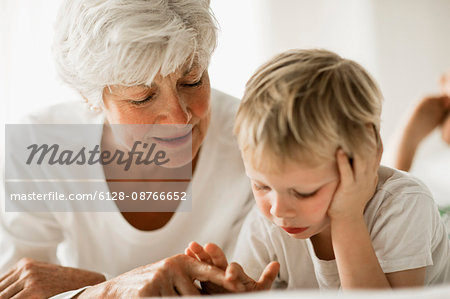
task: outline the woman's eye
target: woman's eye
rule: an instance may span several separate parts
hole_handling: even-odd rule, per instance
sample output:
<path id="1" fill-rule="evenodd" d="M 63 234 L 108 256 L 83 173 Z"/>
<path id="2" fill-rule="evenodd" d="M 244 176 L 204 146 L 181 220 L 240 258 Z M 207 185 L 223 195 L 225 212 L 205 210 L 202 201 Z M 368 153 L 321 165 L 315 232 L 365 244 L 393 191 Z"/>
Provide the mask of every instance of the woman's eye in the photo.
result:
<path id="1" fill-rule="evenodd" d="M 154 94 L 150 95 L 144 99 L 142 100 L 130 100 L 129 102 L 132 104 L 137 106 L 142 105 L 149 102 L 153 99 L 154 95 L 152 95 Z"/>
<path id="2" fill-rule="evenodd" d="M 187 87 L 196 87 L 200 86 L 203 82 L 203 80 L 201 79 L 197 81 L 192 83 L 183 83 L 182 86 Z"/>

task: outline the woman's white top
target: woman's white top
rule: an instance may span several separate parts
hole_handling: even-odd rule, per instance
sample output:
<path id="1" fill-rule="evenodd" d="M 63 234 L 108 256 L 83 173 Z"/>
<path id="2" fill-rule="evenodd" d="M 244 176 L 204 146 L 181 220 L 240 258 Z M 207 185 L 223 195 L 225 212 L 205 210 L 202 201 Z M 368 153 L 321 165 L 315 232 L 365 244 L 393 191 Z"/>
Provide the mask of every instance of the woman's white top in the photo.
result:
<path id="1" fill-rule="evenodd" d="M 118 275 L 139 266 L 151 263 L 179 253 L 183 253 L 189 242 L 196 241 L 200 243 L 214 242 L 228 251 L 232 250 L 244 218 L 253 204 L 249 182 L 246 176 L 237 145 L 232 135 L 233 120 L 240 101 L 236 99 L 214 90 L 211 95 L 211 122 L 202 147 L 190 188 L 193 200 L 191 212 L 176 212 L 167 224 L 161 228 L 153 231 L 141 231 L 130 225 L 119 212 L 56 212 L 48 213 L 2 212 L 0 238 L 0 275 L 13 265 L 22 257 L 28 257 L 43 261 L 104 273 L 107 278 Z M 31 123 L 60 124 L 100 124 L 105 121 L 102 113 L 89 110 L 82 101 L 64 103 L 50 108 L 30 118 Z M 67 188 L 75 188 L 72 182 Z"/>

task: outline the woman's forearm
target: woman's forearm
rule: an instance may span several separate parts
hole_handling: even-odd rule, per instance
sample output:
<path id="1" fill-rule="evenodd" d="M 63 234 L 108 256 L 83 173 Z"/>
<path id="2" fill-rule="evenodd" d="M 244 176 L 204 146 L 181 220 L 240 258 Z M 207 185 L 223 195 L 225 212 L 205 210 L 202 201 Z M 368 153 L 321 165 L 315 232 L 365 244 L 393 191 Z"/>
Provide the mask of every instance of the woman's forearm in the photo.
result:
<path id="1" fill-rule="evenodd" d="M 333 247 L 339 273 L 342 289 L 366 288 L 389 288 L 391 287 L 379 263 L 371 242 L 369 233 L 362 215 L 360 218 L 349 220 L 337 220 L 331 223 L 331 230 Z"/>

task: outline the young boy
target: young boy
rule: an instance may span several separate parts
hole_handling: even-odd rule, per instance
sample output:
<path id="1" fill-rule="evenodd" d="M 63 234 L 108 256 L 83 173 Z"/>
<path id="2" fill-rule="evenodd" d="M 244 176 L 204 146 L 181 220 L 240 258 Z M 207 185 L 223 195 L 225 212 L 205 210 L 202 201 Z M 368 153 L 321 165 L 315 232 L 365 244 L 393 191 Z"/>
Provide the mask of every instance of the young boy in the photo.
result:
<path id="1" fill-rule="evenodd" d="M 392 288 L 418 286 L 450 282 L 450 247 L 446 231 L 430 192 L 421 182 L 405 173 L 379 165 L 382 149 L 379 131 L 382 96 L 374 80 L 359 64 L 324 50 L 291 50 L 277 56 L 261 67 L 246 85 L 246 91 L 236 118 L 235 130 L 247 173 L 251 181 L 257 206 L 249 215 L 239 236 L 234 259 L 238 262 L 229 265 L 220 248 L 211 243 L 203 247 L 193 241 L 186 250 L 186 254 L 224 269 L 228 281 L 242 283 L 246 291 L 270 288 L 275 279 L 278 286 L 283 285 L 289 288 Z"/>

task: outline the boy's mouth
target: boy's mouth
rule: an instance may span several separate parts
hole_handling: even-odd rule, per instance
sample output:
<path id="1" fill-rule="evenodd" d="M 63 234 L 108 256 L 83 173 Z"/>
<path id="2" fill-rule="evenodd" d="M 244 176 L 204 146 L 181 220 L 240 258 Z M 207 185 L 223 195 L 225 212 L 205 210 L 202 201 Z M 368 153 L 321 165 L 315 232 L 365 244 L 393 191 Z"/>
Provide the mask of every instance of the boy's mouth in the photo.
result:
<path id="1" fill-rule="evenodd" d="M 308 229 L 308 227 L 303 227 L 299 228 L 293 227 L 280 227 L 288 233 L 291 234 L 298 234 Z"/>

